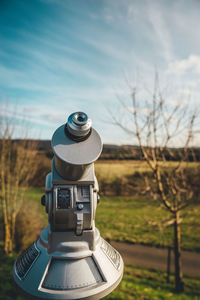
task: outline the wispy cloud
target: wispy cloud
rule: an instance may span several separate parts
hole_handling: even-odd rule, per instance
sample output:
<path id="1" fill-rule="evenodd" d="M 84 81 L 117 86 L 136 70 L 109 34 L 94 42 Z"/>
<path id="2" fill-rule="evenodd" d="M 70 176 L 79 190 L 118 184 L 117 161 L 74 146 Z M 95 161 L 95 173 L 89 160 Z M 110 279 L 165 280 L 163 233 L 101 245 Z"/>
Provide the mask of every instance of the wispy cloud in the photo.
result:
<path id="1" fill-rule="evenodd" d="M 198 37 L 198 30 L 194 32 L 193 27 L 198 28 L 199 18 L 194 6 L 181 2 L 177 4 L 170 1 L 169 5 L 162 1 L 156 0 L 150 1 L 114 0 L 96 1 L 92 6 L 90 0 L 65 1 L 57 0 L 48 1 L 44 0 L 39 1 L 29 9 L 27 1 L 22 0 L 12 15 L 12 19 L 8 22 L 0 12 L 0 23 L 3 29 L 0 34 L 1 43 L 0 56 L 0 104 L 8 96 L 12 102 L 17 98 L 22 119 L 25 115 L 35 127 L 40 127 L 49 132 L 58 125 L 66 118 L 66 114 L 78 110 L 84 110 L 94 118 L 97 127 L 108 140 L 109 126 L 106 126 L 100 118 L 106 114 L 106 106 L 111 105 L 113 109 L 116 105 L 116 94 L 127 99 L 129 91 L 127 82 L 135 83 L 139 89 L 145 85 L 152 89 L 154 78 L 155 66 L 160 73 L 164 73 L 163 81 L 169 78 L 174 82 L 178 75 L 184 82 L 185 86 L 179 86 L 177 94 L 173 94 L 171 98 L 187 96 L 192 87 L 192 96 L 197 98 L 199 86 L 200 58 L 196 53 L 199 44 Z M 118 140 L 118 131 L 113 135 L 113 139 Z M 22 16 L 24 10 L 28 13 Z M 41 5 L 39 10 L 37 5 Z M 144 114 L 149 112 L 144 110 Z"/>
<path id="2" fill-rule="evenodd" d="M 172 61 L 169 65 L 168 72 L 170 73 L 174 73 L 180 75 L 182 75 L 189 71 L 195 73 L 200 74 L 200 56 L 192 54 L 186 59 Z"/>
<path id="3" fill-rule="evenodd" d="M 158 2 L 153 1 L 155 2 L 150 1 L 152 2 L 148 2 L 147 11 L 147 15 L 148 13 L 149 20 L 154 30 L 155 36 L 158 40 L 159 41 L 162 48 L 161 48 L 163 52 L 163 56 L 166 60 L 167 62 L 171 61 L 173 57 L 172 44 L 170 33 L 168 29 L 166 19 L 165 21 L 165 16 L 164 12 L 162 8 L 158 3 Z M 156 43 L 156 38 L 155 41 Z"/>

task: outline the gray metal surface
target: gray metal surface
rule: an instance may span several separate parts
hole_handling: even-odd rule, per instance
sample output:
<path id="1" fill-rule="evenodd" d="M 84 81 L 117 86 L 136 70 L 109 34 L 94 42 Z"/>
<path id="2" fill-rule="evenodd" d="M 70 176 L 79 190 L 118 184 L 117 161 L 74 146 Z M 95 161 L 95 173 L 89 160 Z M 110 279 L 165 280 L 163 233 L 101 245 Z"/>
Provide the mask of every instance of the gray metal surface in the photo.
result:
<path id="1" fill-rule="evenodd" d="M 98 183 L 94 171 L 94 162 L 100 154 L 102 149 L 101 139 L 96 131 L 90 128 L 91 124 L 88 120 L 87 115 L 79 112 L 71 115 L 68 121 L 68 125 L 71 131 L 66 133 L 66 125 L 59 127 L 54 134 L 52 140 L 52 147 L 55 155 L 52 162 L 52 172 L 46 176 L 45 198 L 43 196 L 42 202 L 48 214 L 49 225 L 40 233 L 40 238 L 23 253 L 16 261 L 13 268 L 13 273 L 14 281 L 28 300 L 33 299 L 52 299 L 56 300 L 79 299 L 99 299 L 110 293 L 119 283 L 123 274 L 123 261 L 120 255 L 111 245 L 101 238 L 100 234 L 94 222 L 98 199 Z M 83 141 L 75 141 L 69 137 L 76 134 L 81 135 L 87 138 Z"/>
<path id="2" fill-rule="evenodd" d="M 52 142 L 51 143 L 53 151 L 55 155 L 55 165 L 56 169 L 60 176 L 66 179 L 76 180 L 81 178 L 88 169 L 91 163 L 97 160 L 102 150 L 102 143 L 100 137 L 97 132 L 93 128 L 90 135 L 87 139 L 83 141 L 77 142 L 69 138 L 65 133 L 65 125 L 63 125 L 57 129 L 54 134 L 52 138 Z"/>
<path id="3" fill-rule="evenodd" d="M 82 112 L 78 112 L 71 114 L 68 119 L 66 126 L 66 130 L 71 134 L 74 139 L 87 136 L 89 134 L 91 127 L 92 123 L 91 119 L 84 113 Z"/>
<path id="4" fill-rule="evenodd" d="M 56 300 L 79 299 L 99 299 L 110 293 L 119 283 L 123 274 L 123 262 L 119 253 L 110 245 L 100 237 L 97 228 L 95 231 L 95 236 L 97 235 L 95 250 L 90 251 L 87 242 L 77 242 L 74 238 L 74 242 L 65 242 L 62 249 L 59 252 L 57 247 L 54 252 L 49 253 L 48 248 L 49 245 L 48 236 L 49 227 L 42 232 L 39 240 L 35 243 L 40 255 L 31 263 L 31 264 L 23 279 L 20 279 L 16 268 L 17 262 L 14 264 L 13 275 L 15 281 L 22 293 L 26 295 L 27 299 L 52 299 Z"/>
<path id="5" fill-rule="evenodd" d="M 68 290 L 75 289 L 83 287 L 88 287 L 92 285 L 97 284 L 103 281 L 102 277 L 98 270 L 92 257 L 92 256 L 80 259 L 73 260 L 75 259 L 59 259 L 53 258 L 50 264 L 46 275 L 42 284 L 42 288 L 56 290 Z M 80 272 L 80 270 L 84 270 L 84 272 Z"/>

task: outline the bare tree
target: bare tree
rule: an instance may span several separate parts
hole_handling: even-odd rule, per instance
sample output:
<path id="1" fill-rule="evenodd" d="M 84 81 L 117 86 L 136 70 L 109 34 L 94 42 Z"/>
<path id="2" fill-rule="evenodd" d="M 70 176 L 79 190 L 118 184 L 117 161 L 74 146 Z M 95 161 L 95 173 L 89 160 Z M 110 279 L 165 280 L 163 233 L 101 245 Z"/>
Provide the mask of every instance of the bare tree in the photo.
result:
<path id="1" fill-rule="evenodd" d="M 197 111 L 191 111 L 189 107 L 185 103 L 180 104 L 172 103 L 165 98 L 159 87 L 158 77 L 156 74 L 154 89 L 150 96 L 150 101 L 142 101 L 138 100 L 137 89 L 131 86 L 131 107 L 121 100 L 120 101 L 124 111 L 130 116 L 123 122 L 113 114 L 114 125 L 115 123 L 138 142 L 143 157 L 148 164 L 153 175 L 153 181 L 146 177 L 147 190 L 157 198 L 164 206 L 172 216 L 172 221 L 174 229 L 174 242 L 175 268 L 175 286 L 176 292 L 182 292 L 184 289 L 181 260 L 181 210 L 187 207 L 191 202 L 194 196 L 191 180 L 188 177 L 188 165 L 189 157 L 195 160 L 191 145 L 194 137 L 197 119 Z M 167 161 L 169 158 L 174 161 L 169 163 Z"/>
<path id="2" fill-rule="evenodd" d="M 16 125 L 15 124 L 15 119 L 1 115 L 0 122 L 0 201 L 1 199 L 0 205 L 4 228 L 4 249 L 6 254 L 11 255 L 14 249 L 16 218 L 22 204 L 23 203 L 24 193 L 28 185 L 28 181 L 35 171 L 35 162 L 34 160 L 36 155 L 35 144 L 31 141 L 24 138 L 19 141 L 13 140 L 13 136 Z"/>

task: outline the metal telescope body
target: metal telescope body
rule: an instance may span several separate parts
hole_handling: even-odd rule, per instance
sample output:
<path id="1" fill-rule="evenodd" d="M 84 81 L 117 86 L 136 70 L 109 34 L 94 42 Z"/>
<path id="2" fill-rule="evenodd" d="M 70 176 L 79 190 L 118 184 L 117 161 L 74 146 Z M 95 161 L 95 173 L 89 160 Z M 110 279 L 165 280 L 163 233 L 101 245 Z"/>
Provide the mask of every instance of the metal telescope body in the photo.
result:
<path id="1" fill-rule="evenodd" d="M 41 232 L 39 239 L 32 244 L 16 261 L 13 268 L 13 274 L 14 280 L 21 292 L 25 295 L 27 299 L 52 299 L 56 300 L 73 299 L 99 299 L 110 293 L 119 283 L 123 274 L 123 261 L 119 253 L 107 242 L 102 238 L 94 222 L 96 209 L 98 201 L 98 183 L 94 171 L 94 162 L 100 156 L 102 149 L 102 143 L 99 135 L 91 126 L 91 121 L 85 113 L 78 112 L 69 116 L 68 122 L 57 129 L 53 135 L 51 143 L 54 154 L 52 162 L 52 172 L 46 176 L 45 196 L 42 197 L 42 203 L 45 207 L 48 214 L 49 225 Z"/>

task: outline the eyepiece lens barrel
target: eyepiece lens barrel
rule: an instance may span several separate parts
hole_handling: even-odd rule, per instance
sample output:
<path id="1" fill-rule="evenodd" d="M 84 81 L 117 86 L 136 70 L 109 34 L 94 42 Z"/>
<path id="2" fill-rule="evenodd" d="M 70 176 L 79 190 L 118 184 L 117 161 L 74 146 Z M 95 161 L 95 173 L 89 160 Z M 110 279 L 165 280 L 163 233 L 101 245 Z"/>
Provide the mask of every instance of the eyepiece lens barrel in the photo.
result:
<path id="1" fill-rule="evenodd" d="M 83 140 L 87 138 L 91 131 L 91 128 L 92 122 L 90 118 L 88 118 L 87 114 L 83 112 L 75 112 L 68 117 L 68 120 L 65 127 L 66 131 L 66 133 L 69 137 L 69 134 L 73 140 Z"/>
<path id="2" fill-rule="evenodd" d="M 72 122 L 76 124 L 77 125 L 78 125 L 82 126 L 86 124 L 88 120 L 88 116 L 84 113 L 78 112 L 79 113 L 75 113 L 72 119 Z"/>

